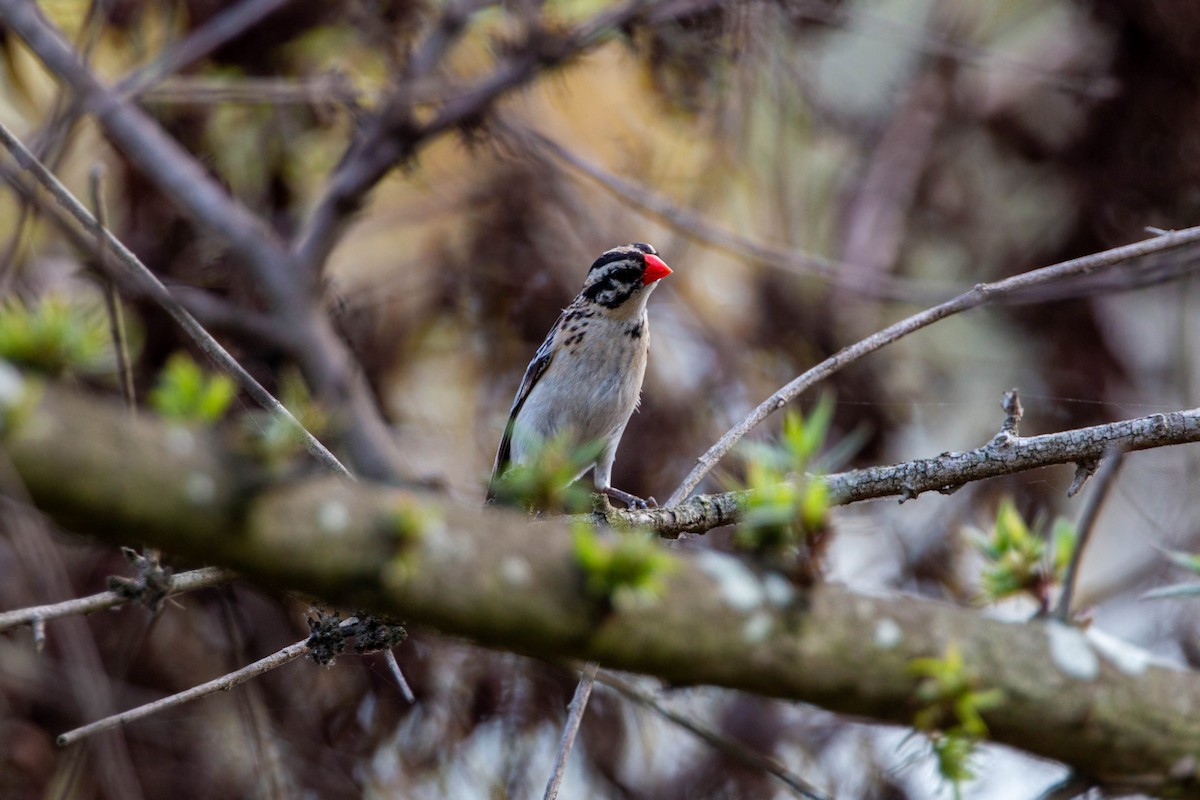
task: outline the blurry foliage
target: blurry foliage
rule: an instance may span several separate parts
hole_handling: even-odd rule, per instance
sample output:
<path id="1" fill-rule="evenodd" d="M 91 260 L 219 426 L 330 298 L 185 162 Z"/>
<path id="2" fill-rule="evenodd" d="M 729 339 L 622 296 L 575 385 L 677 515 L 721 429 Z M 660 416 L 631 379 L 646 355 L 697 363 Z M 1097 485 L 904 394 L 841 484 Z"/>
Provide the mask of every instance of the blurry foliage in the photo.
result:
<path id="1" fill-rule="evenodd" d="M 591 523 L 579 522 L 574 525 L 572 536 L 574 556 L 583 573 L 588 593 L 612 608 L 627 609 L 653 602 L 661 591 L 663 578 L 675 564 L 664 550 L 656 534 L 633 531 L 624 531 L 617 533 L 598 531 Z"/>
<path id="2" fill-rule="evenodd" d="M 961 784 L 975 777 L 969 765 L 977 743 L 986 738 L 988 731 L 981 714 L 1004 703 L 1004 692 L 1000 689 L 979 689 L 978 678 L 966 668 L 960 648 L 955 644 L 950 644 L 941 658 L 915 658 L 909 666 L 910 672 L 920 680 L 914 692 L 914 698 L 920 707 L 914 717 L 914 727 L 929 735 L 940 775 L 953 785 L 956 798 L 961 797 Z"/>
<path id="3" fill-rule="evenodd" d="M 823 553 L 827 544 L 828 490 L 820 475 L 808 472 L 824 445 L 832 419 L 834 404 L 831 395 L 825 394 L 807 419 L 797 412 L 789 412 L 785 417 L 779 442 L 773 444 L 749 443 L 743 450 L 747 465 L 747 479 L 743 488 L 749 490 L 743 502 L 742 518 L 735 531 L 733 541 L 737 547 L 753 554 L 768 566 L 782 570 L 799 584 L 810 584 L 820 576 Z"/>
<path id="4" fill-rule="evenodd" d="M 1031 529 L 1019 512 L 1011 498 L 1006 497 L 1000 502 L 989 534 L 975 529 L 968 532 L 973 543 L 987 561 L 981 576 L 984 602 L 995 602 L 1015 594 L 1028 593 L 1037 601 L 1044 612 L 1048 607 L 1050 587 L 1062 580 L 1074 549 L 1077 536 L 1073 523 L 1063 518 L 1056 519 L 1051 529 L 1049 539 L 1035 528 Z"/>
<path id="5" fill-rule="evenodd" d="M 568 430 L 550 439 L 542 441 L 536 432 L 513 430 L 512 437 L 524 436 L 528 438 L 527 449 L 533 452 L 533 457 L 525 464 L 511 465 L 492 484 L 497 504 L 541 512 L 582 513 L 591 509 L 591 487 L 576 477 L 595 461 L 603 448 L 603 442 L 578 443 Z"/>
<path id="6" fill-rule="evenodd" d="M 206 372 L 188 355 L 182 352 L 174 354 L 167 362 L 148 398 L 150 406 L 163 417 L 180 422 L 210 425 L 222 420 L 236 395 L 236 387 L 232 379 L 225 375 Z"/>
<path id="7" fill-rule="evenodd" d="M 48 296 L 31 306 L 15 298 L 7 299 L 0 310 L 0 357 L 20 367 L 33 370 L 57 377 L 68 374 L 93 375 L 114 370 L 116 361 L 104 306 L 70 301 L 60 296 Z"/>
<path id="8" fill-rule="evenodd" d="M 1191 598 L 1200 596 L 1200 582 L 1188 582 L 1168 585 L 1151 590 L 1142 595 L 1142 599 L 1168 599 Z M 1200 554 L 1162 549 L 1162 553 L 1172 563 L 1195 574 L 1200 575 Z"/>

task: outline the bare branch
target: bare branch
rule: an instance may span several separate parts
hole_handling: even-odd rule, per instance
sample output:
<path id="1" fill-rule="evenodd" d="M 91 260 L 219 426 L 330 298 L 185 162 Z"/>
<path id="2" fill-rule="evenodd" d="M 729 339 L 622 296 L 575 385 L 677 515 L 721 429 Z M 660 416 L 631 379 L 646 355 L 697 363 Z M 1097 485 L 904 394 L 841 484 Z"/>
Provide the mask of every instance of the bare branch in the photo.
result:
<path id="1" fill-rule="evenodd" d="M 147 545 L 226 564 L 246 576 L 356 607 L 365 606 L 489 645 L 550 659 L 575 658 L 661 677 L 676 684 L 710 684 L 810 702 L 834 711 L 911 725 L 915 683 L 909 665 L 913 658 L 941 655 L 953 641 L 981 687 L 1011 687 L 1002 705 L 984 714 L 993 739 L 1066 764 L 1108 783 L 1138 778 L 1144 791 L 1166 791 L 1200 777 L 1191 755 L 1200 751 L 1200 719 L 1188 710 L 1200 706 L 1200 676 L 1161 665 L 1145 652 L 1051 621 L 1020 625 L 983 617 L 975 611 L 918 598 L 861 596 L 831 584 L 800 591 L 776 573 L 757 574 L 735 556 L 664 549 L 657 593 L 648 603 L 613 604 L 590 593 L 566 521 L 548 520 L 532 525 L 524 514 L 451 502 L 430 494 L 326 477 L 261 486 L 261 476 L 230 452 L 217 432 L 192 431 L 189 449 L 170 444 L 179 431 L 145 415 L 133 420 L 119 407 L 48 385 L 32 390 L 20 376 L 4 370 L 0 382 L 0 413 L 7 419 L 39 420 L 0 430 L 0 441 L 38 507 L 103 540 L 126 536 L 134 526 Z M 1188 412 L 1193 438 L 1200 438 L 1200 411 Z"/>
<path id="2" fill-rule="evenodd" d="M 497 125 L 508 139 L 524 151 L 549 163 L 556 160 L 589 179 L 619 198 L 699 242 L 739 258 L 747 258 L 775 268 L 821 280 L 868 298 L 916 303 L 928 303 L 946 296 L 947 292 L 939 292 L 887 274 L 880 274 L 853 264 L 799 251 L 774 247 L 721 228 L 699 214 L 680 207 L 640 185 L 602 169 L 542 133 L 505 121 Z"/>
<path id="3" fill-rule="evenodd" d="M 543 800 L 557 800 L 558 794 L 565 771 L 568 758 L 573 748 L 596 677 L 598 666 L 595 662 L 588 662 L 583 668 L 581 677 L 568 708 L 568 714 L 560 740 L 551 776 L 544 793 Z"/>
<path id="4" fill-rule="evenodd" d="M 1069 622 L 1071 602 L 1082 558 L 1100 511 L 1120 470 L 1124 454 L 1120 448 L 1111 448 L 1108 455 L 1102 462 L 1092 486 L 1092 491 L 1080 513 L 1076 525 L 1076 541 L 1053 616 L 1063 623 Z"/>
<path id="5" fill-rule="evenodd" d="M 235 378 L 239 386 L 264 408 L 293 426 L 301 436 L 307 450 L 328 467 L 345 476 L 350 476 L 349 471 L 285 407 L 247 372 L 171 295 L 152 272 L 118 239 L 99 223 L 82 205 L 6 127 L 0 124 L 0 142 L 23 169 L 33 175 L 38 181 L 77 222 L 101 240 L 133 274 L 152 298 L 175 319 L 211 360 Z"/>
<path id="6" fill-rule="evenodd" d="M 45 621 L 76 615 L 84 615 L 125 605 L 131 602 L 129 597 L 109 591 L 53 604 L 29 607 L 0 613 L 0 631 L 24 625 L 44 625 Z M 191 571 L 172 576 L 169 597 L 229 582 L 236 577 L 233 572 L 222 568 L 211 567 Z"/>
<path id="7" fill-rule="evenodd" d="M 396 478 L 400 462 L 387 427 L 354 360 L 313 297 L 315 286 L 292 273 L 289 252 L 268 225 L 228 193 L 205 169 L 155 122 L 129 100 L 103 84 L 80 59 L 59 31 L 44 18 L 36 4 L 15 0 L 0 0 L 0 20 L 23 40 L 53 73 L 69 85 L 85 108 L 93 113 L 108 136 L 159 189 L 249 264 L 273 306 L 273 312 L 292 330 L 292 352 L 318 398 L 331 404 L 344 428 L 342 436 L 362 474 L 383 480 Z"/>
<path id="8" fill-rule="evenodd" d="M 799 376 L 774 393 L 725 434 L 697 460 L 697 464 L 667 500 L 666 507 L 681 503 L 709 472 L 749 431 L 812 386 L 865 356 L 913 332 L 958 313 L 991 303 L 1012 293 L 1071 276 L 1089 273 L 1145 255 L 1200 242 L 1200 227 L 1193 227 L 1041 268 L 992 283 L 982 283 L 955 298 L 902 320 L 851 346 L 844 348 Z"/>
<path id="9" fill-rule="evenodd" d="M 313 275 L 320 271 L 352 216 L 362 205 L 366 196 L 393 167 L 414 156 L 425 143 L 447 130 L 481 119 L 494 103 L 508 93 L 534 80 L 544 71 L 575 58 L 613 32 L 643 16 L 654 3 L 649 0 L 629 0 L 560 35 L 543 30 L 532 30 L 523 44 L 482 81 L 448 99 L 428 122 L 419 123 L 412 117 L 409 84 L 413 76 L 406 76 L 390 93 L 379 112 L 369 118 L 332 175 L 292 248 L 298 274 Z M 465 25 L 470 10 L 451 2 L 412 63 L 418 75 L 428 72 Z"/>
<path id="10" fill-rule="evenodd" d="M 57 744 L 62 747 L 68 746 L 90 735 L 119 726 L 221 691 L 227 691 L 264 673 L 295 660 L 308 652 L 307 639 L 286 647 L 241 669 L 179 693 L 97 721 L 64 733 L 57 738 Z"/>

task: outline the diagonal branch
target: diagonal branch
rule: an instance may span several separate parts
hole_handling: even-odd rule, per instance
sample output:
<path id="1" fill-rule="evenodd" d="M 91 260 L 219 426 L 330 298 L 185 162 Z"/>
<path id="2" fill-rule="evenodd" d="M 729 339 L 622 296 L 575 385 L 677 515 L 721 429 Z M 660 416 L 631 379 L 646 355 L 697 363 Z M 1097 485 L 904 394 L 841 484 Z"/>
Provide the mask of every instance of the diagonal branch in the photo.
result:
<path id="1" fill-rule="evenodd" d="M 559 35 L 538 28 L 530 31 L 527 39 L 485 79 L 449 98 L 427 122 L 419 123 L 412 114 L 410 84 L 429 70 L 467 21 L 468 9 L 450 2 L 425 46 L 413 61 L 414 73 L 407 76 L 391 90 L 381 109 L 368 119 L 334 171 L 295 243 L 293 252 L 297 273 L 310 276 L 319 273 L 354 213 L 360 209 L 367 195 L 392 168 L 414 156 L 425 143 L 443 132 L 479 121 L 499 99 L 536 79 L 543 72 L 574 59 L 616 31 L 640 19 L 656 4 L 650 0 L 629 0 Z"/>
<path id="2" fill-rule="evenodd" d="M 272 305 L 274 314 L 292 331 L 291 351 L 319 399 L 331 405 L 343 428 L 342 437 L 362 475 L 382 480 L 395 480 L 400 470 L 400 462 L 388 429 L 351 354 L 339 338 L 314 297 L 316 286 L 292 275 L 288 250 L 267 224 L 230 195 L 202 166 L 152 119 L 129 100 L 102 83 L 81 60 L 60 32 L 45 19 L 35 4 L 18 0 L 0 0 L 0 21 L 26 42 L 45 65 L 74 91 L 79 102 L 95 116 L 111 140 L 165 194 L 249 264 Z"/>
<path id="3" fill-rule="evenodd" d="M 241 389 L 251 396 L 259 405 L 284 421 L 300 435 L 307 451 L 331 469 L 346 476 L 351 474 L 331 452 L 300 423 L 291 412 L 244 369 L 233 357 L 171 294 L 150 270 L 118 239 L 95 219 L 87 210 L 6 127 L 0 124 L 0 142 L 22 169 L 30 173 L 81 226 L 90 232 L 109 249 L 126 268 L 143 291 L 163 308 L 193 340 L 207 356 L 235 379 Z"/>

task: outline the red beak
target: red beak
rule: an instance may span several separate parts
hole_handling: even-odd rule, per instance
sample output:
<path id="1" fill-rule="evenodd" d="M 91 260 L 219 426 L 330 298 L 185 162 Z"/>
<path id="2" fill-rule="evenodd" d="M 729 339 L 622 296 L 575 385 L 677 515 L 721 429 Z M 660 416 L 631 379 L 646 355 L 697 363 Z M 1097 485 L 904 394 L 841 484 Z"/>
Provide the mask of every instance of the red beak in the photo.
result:
<path id="1" fill-rule="evenodd" d="M 650 254 L 644 255 L 645 265 L 645 269 L 643 277 L 643 285 L 649 285 L 663 278 L 672 273 L 672 271 L 661 259 L 654 255 Z"/>

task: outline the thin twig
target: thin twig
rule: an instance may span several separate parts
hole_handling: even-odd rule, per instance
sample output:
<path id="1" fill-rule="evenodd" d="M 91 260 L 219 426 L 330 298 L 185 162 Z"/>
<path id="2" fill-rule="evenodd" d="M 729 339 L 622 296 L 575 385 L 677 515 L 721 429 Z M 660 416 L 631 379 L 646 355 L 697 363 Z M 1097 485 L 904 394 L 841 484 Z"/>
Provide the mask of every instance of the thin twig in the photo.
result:
<path id="1" fill-rule="evenodd" d="M 366 196 L 392 168 L 417 154 L 420 147 L 441 133 L 480 120 L 498 99 L 536 79 L 544 71 L 569 61 L 642 16 L 655 4 L 650 0 L 630 0 L 603 12 L 561 34 L 537 30 L 487 77 L 449 98 L 428 122 L 418 123 L 412 117 L 404 82 L 391 91 L 383 107 L 364 124 L 361 133 L 345 153 L 292 247 L 294 270 L 301 275 L 318 275 L 344 230 L 351 215 L 360 208 Z M 462 29 L 467 19 L 461 9 L 451 2 L 434 30 L 427 48 L 431 56 L 414 56 L 417 69 L 431 69 L 430 63 Z"/>
<path id="2" fill-rule="evenodd" d="M 117 91 L 127 95 L 135 95 L 158 83 L 168 76 L 204 58 L 225 44 L 241 35 L 270 15 L 294 0 L 246 0 L 215 15 L 202 26 L 166 49 L 155 59 L 130 74 L 117 85 Z"/>
<path id="3" fill-rule="evenodd" d="M 50 620 L 79 615 L 85 615 L 135 602 L 128 597 L 111 591 L 106 591 L 89 596 L 47 605 L 34 606 L 0 613 L 0 631 L 24 625 L 38 625 Z M 223 584 L 235 579 L 235 572 L 222 568 L 211 567 L 191 571 L 172 576 L 168 597 Z"/>
<path id="4" fill-rule="evenodd" d="M 50 71 L 67 84 L 128 159 L 172 201 L 248 263 L 278 318 L 292 329 L 291 355 L 297 360 L 317 397 L 331 404 L 343 425 L 341 437 L 361 473 L 377 480 L 396 480 L 400 464 L 390 431 L 352 354 L 340 339 L 314 296 L 319 284 L 299 278 L 291 268 L 290 253 L 272 227 L 235 198 L 207 169 L 144 111 L 100 80 L 80 59 L 62 33 L 43 16 L 36 5 L 18 0 L 0 0 L 0 21 L 24 41 Z"/>
<path id="5" fill-rule="evenodd" d="M 725 434 L 697 460 L 696 465 L 666 501 L 665 506 L 678 505 L 708 473 L 748 432 L 810 387 L 867 355 L 913 332 L 958 313 L 988 304 L 1011 293 L 1071 276 L 1087 273 L 1152 253 L 1200 242 L 1200 227 L 1192 227 L 1020 274 L 994 283 L 982 283 L 955 298 L 902 320 L 836 353 L 794 379 L 774 393 Z"/>
<path id="6" fill-rule="evenodd" d="M 103 292 L 117 364 L 118 378 L 126 404 L 132 415 L 136 416 L 137 411 L 136 398 L 123 314 L 116 285 L 109 277 L 108 252 L 106 238 L 102 235 L 96 237 L 96 256 L 103 288 Z M 98 229 L 107 230 L 107 215 L 103 195 L 103 184 L 104 169 L 102 164 L 96 164 L 89 173 L 89 183 L 92 206 Z"/>
<path id="7" fill-rule="evenodd" d="M 61 183 L 4 125 L 0 123 L 0 142 L 10 153 L 21 168 L 28 172 L 86 229 L 98 237 L 139 280 L 147 294 L 172 316 L 213 362 L 234 377 L 241 388 L 263 407 L 295 428 L 302 437 L 307 450 L 325 465 L 344 476 L 351 477 L 349 470 L 322 444 L 272 395 L 247 372 L 173 297 L 153 273 L 121 242 L 97 221 Z"/>
<path id="8" fill-rule="evenodd" d="M 57 745 L 65 747 L 93 734 L 119 726 L 220 691 L 227 691 L 266 672 L 290 662 L 304 655 L 309 650 L 306 638 L 241 669 L 174 695 L 116 714 L 64 733 L 57 738 Z"/>
<path id="9" fill-rule="evenodd" d="M 565 773 L 566 765 L 573 747 L 599 668 L 597 662 L 587 662 L 584 666 L 581 679 L 578 684 L 568 709 L 568 714 L 561 737 L 552 773 L 545 790 L 543 800 L 556 800 Z"/>
<path id="10" fill-rule="evenodd" d="M 385 660 L 404 697 L 409 704 L 415 703 L 416 699 L 414 694 L 401 669 L 392 649 L 389 648 L 384 650 Z"/>
<path id="11" fill-rule="evenodd" d="M 1068 621 L 1070 616 L 1070 607 L 1084 551 L 1090 539 L 1095 523 L 1119 472 L 1123 459 L 1123 450 L 1113 449 L 1109 455 L 1105 457 L 1092 482 L 1092 489 L 1079 515 L 1076 525 L 1076 541 L 1053 616 L 1064 623 Z"/>
<path id="12" fill-rule="evenodd" d="M 546 160 L 546 154 L 594 182 L 610 193 L 701 243 L 739 258 L 748 258 L 766 265 L 821 280 L 872 299 L 920 303 L 931 302 L 948 294 L 916 285 L 910 281 L 890 275 L 876 273 L 856 265 L 804 252 L 774 247 L 723 229 L 697 213 L 682 208 L 642 186 L 604 170 L 542 133 L 504 121 L 495 126 L 511 141 L 522 144 L 525 151 Z"/>
<path id="13" fill-rule="evenodd" d="M 842 505 L 872 499 L 898 496 L 903 502 L 930 491 L 949 493 L 968 483 L 1053 465 L 1098 461 L 1114 448 L 1129 452 L 1200 441 L 1200 408 L 1153 415 L 1036 436 L 1016 436 L 1004 430 L 981 447 L 962 452 L 948 451 L 934 457 L 823 475 L 829 505 Z M 737 522 L 747 495 L 746 491 L 696 495 L 680 504 L 651 509 L 606 509 L 602 520 L 612 527 L 648 529 L 671 539 L 684 532 L 699 533 Z M 596 522 L 596 515 L 582 515 L 578 519 Z"/>
<path id="14" fill-rule="evenodd" d="M 789 771 L 775 759 L 755 750 L 665 706 L 655 695 L 607 671 L 600 671 L 597 676 L 596 681 L 610 687 L 631 700 L 653 711 L 672 723 L 693 734 L 722 753 L 743 763 L 772 775 L 798 795 L 813 800 L 824 800 L 824 796 L 817 789 Z"/>

